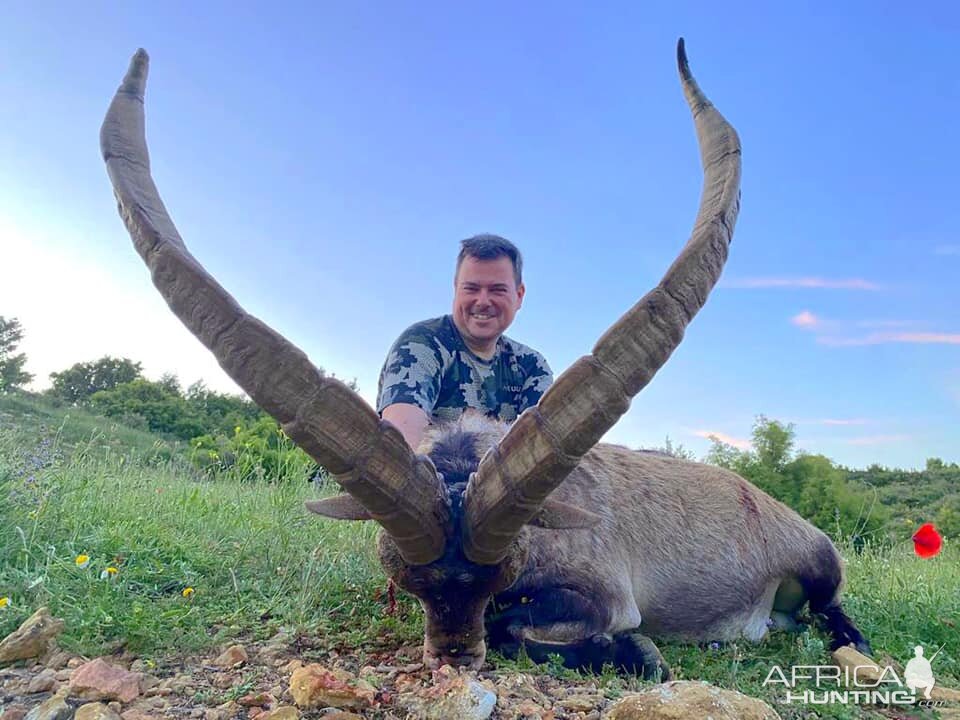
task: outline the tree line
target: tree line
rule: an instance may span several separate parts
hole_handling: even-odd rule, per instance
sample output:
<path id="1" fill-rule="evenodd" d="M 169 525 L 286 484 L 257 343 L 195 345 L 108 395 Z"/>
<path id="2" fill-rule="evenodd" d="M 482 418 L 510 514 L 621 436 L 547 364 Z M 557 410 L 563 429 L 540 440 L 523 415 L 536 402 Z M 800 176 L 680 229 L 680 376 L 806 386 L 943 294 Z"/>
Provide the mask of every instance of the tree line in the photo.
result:
<path id="1" fill-rule="evenodd" d="M 797 450 L 794 426 L 759 416 L 753 426 L 751 450 L 742 450 L 715 440 L 703 461 L 735 471 L 833 536 L 850 538 L 855 544 L 908 537 L 920 522 L 936 522 L 945 536 L 960 536 L 960 465 L 931 457 L 922 471 L 889 469 L 874 465 L 862 470 L 846 469 L 822 455 Z M 141 362 L 106 356 L 94 361 L 79 363 L 50 375 L 51 385 L 42 395 L 52 403 L 83 407 L 127 425 L 185 442 L 190 461 L 198 468 L 213 473 L 228 470 L 248 479 L 314 476 L 321 469 L 286 438 L 276 421 L 245 397 L 214 392 L 198 381 L 184 389 L 175 375 L 168 374 L 154 381 L 143 376 Z M 0 393 L 13 392 L 33 379 L 24 369 L 26 354 L 16 352 L 24 332 L 18 320 L 0 317 Z M 668 441 L 664 451 L 691 460 L 692 454 Z"/>

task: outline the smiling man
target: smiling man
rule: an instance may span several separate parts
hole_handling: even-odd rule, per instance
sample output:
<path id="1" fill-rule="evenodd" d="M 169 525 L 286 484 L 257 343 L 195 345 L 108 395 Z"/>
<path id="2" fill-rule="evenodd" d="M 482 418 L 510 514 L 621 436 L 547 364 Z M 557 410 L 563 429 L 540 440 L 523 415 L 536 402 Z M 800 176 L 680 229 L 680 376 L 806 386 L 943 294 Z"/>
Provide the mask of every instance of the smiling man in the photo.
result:
<path id="1" fill-rule="evenodd" d="M 462 241 L 455 272 L 452 314 L 414 324 L 404 332 L 391 348 L 380 375 L 377 409 L 383 418 L 397 426 L 411 447 L 417 448 L 428 424 L 457 419 L 469 407 L 491 416 L 510 423 L 525 409 L 536 404 L 552 382 L 551 370 L 542 354 L 503 335 L 520 309 L 525 291 L 522 279 L 522 256 L 510 241 L 496 235 L 479 235 Z"/>

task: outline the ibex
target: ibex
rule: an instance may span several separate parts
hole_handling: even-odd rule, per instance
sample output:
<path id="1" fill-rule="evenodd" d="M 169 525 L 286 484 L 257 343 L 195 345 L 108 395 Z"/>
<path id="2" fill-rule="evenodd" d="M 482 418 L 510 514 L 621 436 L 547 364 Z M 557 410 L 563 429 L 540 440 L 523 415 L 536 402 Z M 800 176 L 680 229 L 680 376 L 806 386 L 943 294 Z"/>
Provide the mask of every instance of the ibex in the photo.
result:
<path id="1" fill-rule="evenodd" d="M 181 321 L 210 349 L 229 376 L 338 482 L 346 494 L 307 503 L 312 512 L 338 519 L 372 519 L 382 527 L 377 551 L 386 574 L 421 601 L 425 616 L 424 662 L 480 668 L 489 645 L 509 654 L 523 647 L 535 661 L 556 653 L 570 666 L 599 668 L 606 663 L 649 676 L 670 674 L 654 643 L 638 632 L 693 641 L 763 638 L 771 621 L 789 624 L 805 603 L 824 619 L 835 647 L 851 643 L 868 652 L 867 642 L 840 607 L 841 559 L 829 539 L 798 515 L 733 473 L 710 466 L 598 443 L 682 340 L 685 327 L 705 302 L 725 262 L 739 206 L 740 146 L 736 132 L 706 98 L 690 74 L 682 39 L 678 45 L 679 73 L 696 128 L 705 176 L 701 202 L 691 238 L 659 284 L 626 313 L 599 340 L 593 350 L 566 370 L 539 402 L 508 428 L 469 415 L 454 427 L 438 429 L 424 441 L 419 455 L 349 387 L 319 372 L 298 348 L 242 309 L 186 249 L 152 181 L 144 133 L 144 94 L 149 57 L 137 51 L 108 111 L 101 132 L 101 147 L 122 217 L 161 294 Z"/>

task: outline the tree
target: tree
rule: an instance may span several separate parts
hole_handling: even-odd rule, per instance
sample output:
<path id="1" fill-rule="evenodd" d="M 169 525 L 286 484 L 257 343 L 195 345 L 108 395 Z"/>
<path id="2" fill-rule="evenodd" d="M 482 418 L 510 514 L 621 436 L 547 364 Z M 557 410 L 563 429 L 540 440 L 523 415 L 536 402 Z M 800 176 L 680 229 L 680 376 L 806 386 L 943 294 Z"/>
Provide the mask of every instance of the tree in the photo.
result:
<path id="1" fill-rule="evenodd" d="M 49 394 L 71 404 L 77 404 L 85 402 L 96 392 L 113 389 L 122 384 L 142 378 L 142 364 L 125 358 L 120 359 L 106 356 L 95 361 L 76 364 L 64 371 L 51 373 L 52 387 Z"/>
<path id="2" fill-rule="evenodd" d="M 17 318 L 7 319 L 0 315 L 0 393 L 5 393 L 19 388 L 33 380 L 33 375 L 23 369 L 27 359 L 24 353 L 14 354 L 24 334 L 22 326 Z"/>
<path id="3" fill-rule="evenodd" d="M 90 405 L 95 411 L 107 416 L 124 420 L 130 418 L 140 418 L 151 431 L 171 435 L 186 440 L 203 434 L 206 429 L 202 418 L 195 413 L 184 397 L 171 389 L 168 383 L 151 381 L 143 378 L 139 378 L 130 382 L 121 384 L 111 389 L 99 391 L 90 397 Z"/>

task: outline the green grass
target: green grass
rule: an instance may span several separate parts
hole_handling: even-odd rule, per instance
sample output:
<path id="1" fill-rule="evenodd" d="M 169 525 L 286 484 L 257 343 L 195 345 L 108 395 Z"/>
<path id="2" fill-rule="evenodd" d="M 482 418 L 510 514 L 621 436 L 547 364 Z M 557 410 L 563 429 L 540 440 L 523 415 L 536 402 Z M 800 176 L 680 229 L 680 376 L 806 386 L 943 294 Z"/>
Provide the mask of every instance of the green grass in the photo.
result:
<path id="1" fill-rule="evenodd" d="M 178 441 L 160 438 L 156 435 L 91 413 L 83 408 L 57 404 L 43 397 L 24 393 L 0 394 L 0 430 L 7 446 L 14 444 L 30 449 L 43 437 L 52 437 L 62 451 L 70 453 L 78 447 L 103 450 L 110 448 L 123 455 L 167 461 L 183 448 Z"/>
<path id="2" fill-rule="evenodd" d="M 0 611 L 0 637 L 11 631 L 42 604 L 67 622 L 60 644 L 76 652 L 96 656 L 123 646 L 147 658 L 193 651 L 211 651 L 231 638 L 264 639 L 283 629 L 298 637 L 311 639 L 301 654 L 332 648 L 355 648 L 359 657 L 421 640 L 422 620 L 417 603 L 400 593 L 398 613 L 386 615 L 385 581 L 374 554 L 375 525 L 326 521 L 308 515 L 302 503 L 318 491 L 303 481 L 273 484 L 244 482 L 226 477 L 211 482 L 185 471 L 176 458 L 166 461 L 150 452 L 157 439 L 122 427 L 106 428 L 74 412 L 39 418 L 28 402 L 25 420 L 0 424 L 0 597 L 9 596 L 12 605 Z M 845 607 L 871 641 L 878 659 L 886 654 L 903 664 L 919 642 L 930 651 L 945 644 L 933 667 L 940 684 L 960 686 L 960 548 L 948 545 L 936 559 L 921 560 L 905 545 L 868 548 L 859 554 L 842 547 L 849 565 Z M 828 662 L 824 636 L 814 628 L 798 634 L 774 633 L 761 644 L 737 643 L 716 648 L 664 643 L 660 648 L 678 678 L 703 680 L 773 701 L 781 690 L 761 687 L 771 667 Z M 641 686 L 637 680 L 606 673 L 598 678 L 610 697 Z M 560 667 L 506 662 L 493 656 L 496 666 L 582 678 Z M 824 718 L 862 717 L 860 709 L 836 706 L 818 710 Z M 783 718 L 805 717 L 802 706 L 779 706 Z M 81 554 L 90 556 L 89 566 L 79 568 L 74 560 Z M 108 565 L 119 569 L 113 578 L 100 579 Z M 16 415 L 6 398 L 0 412 Z"/>

